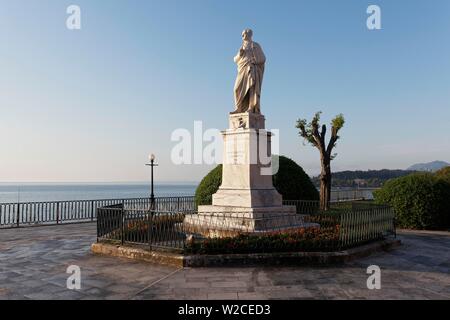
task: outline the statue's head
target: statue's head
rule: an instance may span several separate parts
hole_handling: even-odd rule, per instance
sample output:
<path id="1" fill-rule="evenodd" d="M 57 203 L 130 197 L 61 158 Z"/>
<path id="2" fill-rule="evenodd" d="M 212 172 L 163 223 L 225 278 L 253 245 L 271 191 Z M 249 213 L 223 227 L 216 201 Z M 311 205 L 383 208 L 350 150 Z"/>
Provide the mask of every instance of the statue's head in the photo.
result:
<path id="1" fill-rule="evenodd" d="M 252 40 L 253 32 L 251 29 L 245 29 L 242 33 L 242 39 L 245 41 L 250 41 Z"/>

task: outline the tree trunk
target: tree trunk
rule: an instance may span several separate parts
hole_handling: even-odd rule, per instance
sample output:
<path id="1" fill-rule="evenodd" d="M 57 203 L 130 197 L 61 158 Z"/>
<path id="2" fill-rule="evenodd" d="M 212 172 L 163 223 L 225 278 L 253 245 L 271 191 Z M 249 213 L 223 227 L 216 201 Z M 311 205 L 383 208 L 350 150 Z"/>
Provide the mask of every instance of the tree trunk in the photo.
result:
<path id="1" fill-rule="evenodd" d="M 328 211 L 330 207 L 329 205 L 330 201 L 331 193 L 331 167 L 330 163 L 331 161 L 330 157 L 326 156 L 322 157 L 321 158 L 321 162 L 322 168 L 320 180 L 321 184 L 320 185 L 320 209 L 324 211 Z"/>

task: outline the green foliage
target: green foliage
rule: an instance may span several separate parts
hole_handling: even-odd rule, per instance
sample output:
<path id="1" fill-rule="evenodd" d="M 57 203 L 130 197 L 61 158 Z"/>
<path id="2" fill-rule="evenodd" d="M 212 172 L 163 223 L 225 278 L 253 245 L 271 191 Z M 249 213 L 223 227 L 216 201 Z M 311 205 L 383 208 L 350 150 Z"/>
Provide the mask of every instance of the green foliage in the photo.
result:
<path id="1" fill-rule="evenodd" d="M 447 228 L 450 224 L 450 184 L 428 173 L 415 173 L 411 175 L 387 181 L 382 189 L 378 190 L 374 193 L 375 201 L 380 204 L 387 204 L 393 207 L 395 211 L 397 220 L 397 225 L 404 228 L 418 229 L 441 228 Z"/>
<path id="2" fill-rule="evenodd" d="M 308 175 L 304 171 L 296 162 L 291 159 L 284 156 L 279 156 L 279 170 L 273 177 L 273 185 L 282 196 L 284 200 L 319 200 L 319 194 Z"/>
<path id="3" fill-rule="evenodd" d="M 297 120 L 296 128 L 299 129 L 299 135 L 303 138 L 309 143 L 319 148 L 326 148 L 325 143 L 326 126 L 323 124 L 321 131 L 319 130 L 320 124 L 320 119 L 322 112 L 318 111 L 314 116 L 312 120 L 308 123 L 306 119 L 301 119 Z M 331 138 L 330 143 L 332 147 L 335 147 L 336 141 L 340 139 L 338 133 L 343 127 L 345 123 L 345 119 L 342 113 L 331 120 Z"/>
<path id="4" fill-rule="evenodd" d="M 317 145 L 317 142 L 315 137 L 314 137 L 316 129 L 319 127 L 320 123 L 320 118 L 322 111 L 318 111 L 314 116 L 311 122 L 309 124 L 306 119 L 299 119 L 296 126 L 299 130 L 299 135 L 305 139 L 306 141 L 315 146 Z"/>
<path id="5" fill-rule="evenodd" d="M 282 195 L 284 200 L 319 200 L 319 195 L 317 189 L 315 188 L 310 179 L 303 169 L 292 160 L 283 156 L 279 156 L 279 170 L 273 177 L 273 183 L 278 192 Z M 212 195 L 218 191 L 222 181 L 222 165 L 219 165 L 205 176 L 197 188 L 195 196 L 196 202 L 199 205 L 210 205 L 212 202 Z"/>
<path id="6" fill-rule="evenodd" d="M 336 128 L 336 130 L 340 130 L 344 125 L 345 124 L 345 120 L 343 114 L 339 114 L 332 120 L 331 124 L 333 128 Z"/>
<path id="7" fill-rule="evenodd" d="M 435 173 L 436 177 L 439 179 L 441 179 L 449 183 L 450 183 L 450 166 L 443 168 Z"/>
<path id="8" fill-rule="evenodd" d="M 212 195 L 217 192 L 222 182 L 222 165 L 218 165 L 218 166 L 207 174 L 200 183 L 196 190 L 195 196 L 195 200 L 198 205 L 212 205 Z"/>

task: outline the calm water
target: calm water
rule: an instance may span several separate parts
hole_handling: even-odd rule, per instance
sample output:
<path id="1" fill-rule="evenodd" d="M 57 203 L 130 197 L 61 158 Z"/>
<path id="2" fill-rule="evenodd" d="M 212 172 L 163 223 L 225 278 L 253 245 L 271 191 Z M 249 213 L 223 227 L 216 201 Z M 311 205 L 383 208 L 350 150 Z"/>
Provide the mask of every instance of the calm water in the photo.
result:
<path id="1" fill-rule="evenodd" d="M 16 185 L 0 184 L 0 203 L 27 202 L 53 201 L 74 200 L 111 199 L 149 197 L 150 191 L 149 185 L 141 184 L 72 184 L 68 185 L 58 184 L 50 184 L 40 185 L 36 184 L 22 185 Z M 197 185 L 188 185 L 166 184 L 164 185 L 156 185 L 154 189 L 156 197 L 173 196 L 190 196 L 194 194 Z"/>

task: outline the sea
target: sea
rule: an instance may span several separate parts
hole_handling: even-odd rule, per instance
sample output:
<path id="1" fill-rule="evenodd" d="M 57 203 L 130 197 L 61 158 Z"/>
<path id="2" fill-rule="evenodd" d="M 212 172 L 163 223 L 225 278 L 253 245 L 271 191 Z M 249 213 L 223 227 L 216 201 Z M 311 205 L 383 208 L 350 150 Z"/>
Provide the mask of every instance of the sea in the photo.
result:
<path id="1" fill-rule="evenodd" d="M 0 183 L 0 203 L 14 203 L 79 200 L 127 199 L 132 198 L 144 198 L 150 196 L 150 184 L 140 183 L 97 184 L 93 183 L 89 184 L 54 184 L 50 183 L 40 184 L 33 183 L 25 184 L 16 184 Z M 198 183 L 172 183 L 170 184 L 158 184 L 154 186 L 155 197 L 188 196 L 194 196 Z M 336 200 L 351 199 L 353 197 L 369 199 L 373 199 L 373 189 L 369 188 L 365 189 L 341 188 L 332 190 L 331 199 Z"/>
<path id="2" fill-rule="evenodd" d="M 115 199 L 140 198 L 150 196 L 150 185 L 145 183 L 115 184 L 53 184 L 49 183 L 43 184 L 10 184 L 0 183 L 0 203 L 36 202 L 55 201 L 78 200 Z M 184 196 L 190 196 L 194 195 L 197 185 L 196 183 L 188 184 L 175 184 L 158 184 L 154 186 L 155 197 Z"/>

